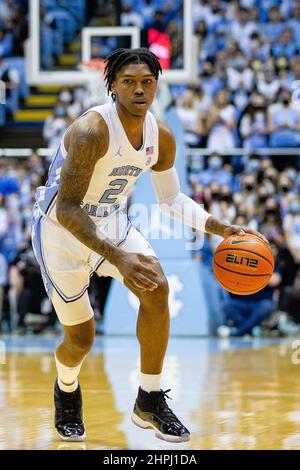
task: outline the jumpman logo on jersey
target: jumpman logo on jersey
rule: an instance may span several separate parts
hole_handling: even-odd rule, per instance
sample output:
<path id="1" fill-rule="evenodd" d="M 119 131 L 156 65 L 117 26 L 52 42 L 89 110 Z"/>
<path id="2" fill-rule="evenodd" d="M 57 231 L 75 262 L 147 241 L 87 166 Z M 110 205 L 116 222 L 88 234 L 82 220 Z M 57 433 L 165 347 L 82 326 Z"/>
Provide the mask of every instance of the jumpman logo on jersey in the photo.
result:
<path id="1" fill-rule="evenodd" d="M 119 146 L 119 148 L 117 152 L 116 152 L 114 156 L 117 156 L 122 157 L 121 150 L 121 146 Z"/>

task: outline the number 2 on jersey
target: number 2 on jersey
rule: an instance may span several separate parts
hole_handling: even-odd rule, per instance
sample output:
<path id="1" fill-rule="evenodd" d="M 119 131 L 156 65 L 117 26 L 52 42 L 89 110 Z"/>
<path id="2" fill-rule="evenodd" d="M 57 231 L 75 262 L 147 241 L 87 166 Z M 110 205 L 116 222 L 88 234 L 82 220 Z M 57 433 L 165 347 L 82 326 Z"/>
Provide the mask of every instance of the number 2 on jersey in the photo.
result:
<path id="1" fill-rule="evenodd" d="M 109 197 L 111 196 L 115 196 L 121 194 L 128 182 L 126 179 L 114 179 L 116 180 L 111 181 L 109 185 L 113 187 L 112 189 L 107 189 L 103 194 L 99 201 L 99 203 L 109 203 L 109 204 L 113 203 L 117 201 L 117 197 Z"/>

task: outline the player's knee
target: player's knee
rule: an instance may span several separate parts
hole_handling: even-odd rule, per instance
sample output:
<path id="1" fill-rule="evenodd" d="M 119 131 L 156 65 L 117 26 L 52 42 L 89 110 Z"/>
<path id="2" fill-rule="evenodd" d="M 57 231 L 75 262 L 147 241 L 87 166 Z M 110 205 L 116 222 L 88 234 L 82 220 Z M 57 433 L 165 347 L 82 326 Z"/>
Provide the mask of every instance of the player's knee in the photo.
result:
<path id="1" fill-rule="evenodd" d="M 154 293 L 155 294 L 163 299 L 168 299 L 169 291 L 169 287 L 167 279 L 164 275 L 161 275 L 157 282 L 158 283 L 158 287 L 153 291 Z"/>
<path id="2" fill-rule="evenodd" d="M 145 303 L 151 303 L 152 305 L 156 303 L 157 301 L 161 306 L 163 303 L 167 303 L 169 294 L 169 287 L 168 282 L 166 278 L 162 273 L 155 281 L 158 285 L 157 288 L 152 291 L 147 291 L 141 294 L 141 301 Z"/>
<path id="3" fill-rule="evenodd" d="M 94 332 L 93 330 L 84 328 L 80 329 L 80 327 L 76 327 L 75 331 L 68 333 L 68 339 L 71 344 L 72 348 L 73 348 L 83 353 L 88 353 L 90 350 L 93 344 L 94 340 Z"/>

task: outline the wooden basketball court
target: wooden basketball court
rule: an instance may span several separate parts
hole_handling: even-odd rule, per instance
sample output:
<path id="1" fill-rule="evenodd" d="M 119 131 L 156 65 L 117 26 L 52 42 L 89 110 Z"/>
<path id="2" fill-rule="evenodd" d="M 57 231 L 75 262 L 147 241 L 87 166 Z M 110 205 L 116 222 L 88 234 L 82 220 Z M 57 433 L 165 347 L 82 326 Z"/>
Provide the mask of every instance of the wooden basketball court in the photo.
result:
<path id="1" fill-rule="evenodd" d="M 1 337 L 6 347 L 6 364 L 0 365 L 0 449 L 192 449 L 300 449 L 300 396 L 299 365 L 293 364 L 292 357 L 296 358 L 292 340 L 247 340 L 187 339 L 173 338 L 170 343 L 166 363 L 164 386 L 173 390 L 169 393 L 173 400 L 170 405 L 192 433 L 191 442 L 175 445 L 156 439 L 151 431 L 139 429 L 131 423 L 130 416 L 137 390 L 139 361 L 137 341 L 133 338 L 97 338 L 93 350 L 82 368 L 80 381 L 83 392 L 85 422 L 87 430 L 87 439 L 85 443 L 64 443 L 57 437 L 53 424 L 53 386 L 55 378 L 55 368 L 52 351 L 59 338 L 28 337 L 20 338 Z"/>

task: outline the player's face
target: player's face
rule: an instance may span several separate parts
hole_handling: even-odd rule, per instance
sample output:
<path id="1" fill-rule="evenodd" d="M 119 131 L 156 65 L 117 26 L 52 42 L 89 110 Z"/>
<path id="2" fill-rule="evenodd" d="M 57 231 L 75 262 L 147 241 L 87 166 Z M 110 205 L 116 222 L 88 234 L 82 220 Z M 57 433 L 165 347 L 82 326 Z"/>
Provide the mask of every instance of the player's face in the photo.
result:
<path id="1" fill-rule="evenodd" d="M 137 116 L 144 116 L 151 105 L 154 99 L 157 86 L 157 81 L 151 71 L 147 64 L 130 64 L 123 66 L 116 75 L 116 79 L 112 84 L 112 91 L 116 96 L 116 102 L 125 108 L 131 114 Z"/>

